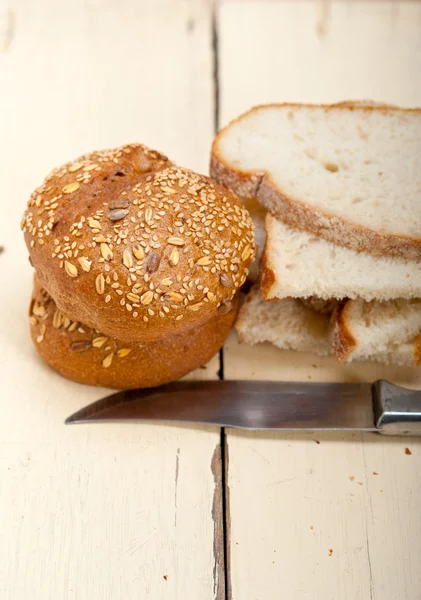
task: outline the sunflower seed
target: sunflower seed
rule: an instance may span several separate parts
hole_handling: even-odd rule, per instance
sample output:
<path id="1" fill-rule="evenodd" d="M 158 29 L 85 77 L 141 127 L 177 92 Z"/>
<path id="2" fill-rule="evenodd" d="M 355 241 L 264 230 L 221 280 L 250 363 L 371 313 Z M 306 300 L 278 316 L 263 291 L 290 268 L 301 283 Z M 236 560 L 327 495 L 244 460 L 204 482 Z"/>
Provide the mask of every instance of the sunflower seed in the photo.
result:
<path id="1" fill-rule="evenodd" d="M 119 209 L 124 209 L 129 207 L 130 203 L 128 199 L 126 198 L 119 198 L 112 200 L 109 204 L 109 208 L 110 210 Z"/>
<path id="2" fill-rule="evenodd" d="M 120 208 L 118 209 L 114 209 L 109 212 L 108 215 L 109 220 L 114 221 L 118 221 L 123 219 L 130 212 L 126 209 L 122 209 Z"/>
<path id="3" fill-rule="evenodd" d="M 156 271 L 158 269 L 160 262 L 160 256 L 154 252 L 152 251 L 151 251 L 148 256 L 146 266 L 146 270 L 148 273 L 152 273 Z"/>
<path id="4" fill-rule="evenodd" d="M 165 192 L 169 194 L 172 194 L 176 193 L 176 190 L 168 186 L 162 186 L 161 189 L 164 193 Z"/>
<path id="5" fill-rule="evenodd" d="M 96 290 L 98 294 L 103 294 L 105 290 L 105 280 L 103 275 L 102 273 L 97 276 L 95 284 L 96 286 Z"/>
<path id="6" fill-rule="evenodd" d="M 73 321 L 68 329 L 69 332 L 75 332 L 78 327 L 79 323 L 75 321 L 74 323 Z"/>
<path id="7" fill-rule="evenodd" d="M 172 285 L 173 281 L 169 278 L 165 278 L 161 281 L 161 285 L 165 286 L 169 287 L 168 286 Z"/>
<path id="8" fill-rule="evenodd" d="M 91 341 L 87 340 L 82 340 L 74 342 L 71 345 L 71 350 L 75 352 L 83 352 L 87 350 L 92 347 Z"/>
<path id="9" fill-rule="evenodd" d="M 64 264 L 66 272 L 70 277 L 74 278 L 78 276 L 78 271 L 76 267 L 71 263 L 67 261 L 66 260 Z"/>
<path id="10" fill-rule="evenodd" d="M 229 274 L 225 273 L 221 273 L 219 278 L 220 280 L 221 285 L 222 285 L 225 287 L 231 287 L 233 286 L 233 282 L 232 278 Z"/>

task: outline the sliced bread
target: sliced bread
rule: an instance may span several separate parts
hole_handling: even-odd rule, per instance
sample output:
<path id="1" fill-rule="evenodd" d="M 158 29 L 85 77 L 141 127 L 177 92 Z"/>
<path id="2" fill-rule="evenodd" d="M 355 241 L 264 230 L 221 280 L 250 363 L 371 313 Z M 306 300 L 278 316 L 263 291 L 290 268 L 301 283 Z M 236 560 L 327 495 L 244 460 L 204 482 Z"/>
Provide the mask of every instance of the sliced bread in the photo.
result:
<path id="1" fill-rule="evenodd" d="M 317 234 L 325 239 L 355 250 L 421 261 L 421 109 L 404 109 L 360 103 L 345 102 L 337 105 L 316 105 L 286 104 L 258 106 L 241 116 L 219 132 L 213 143 L 211 161 L 211 176 L 243 197 L 255 197 L 273 214 L 294 227 Z"/>
<path id="2" fill-rule="evenodd" d="M 281 349 L 295 350 L 311 352 L 324 356 L 332 353 L 328 335 L 329 329 L 329 316 L 315 311 L 301 304 L 300 300 L 292 299 L 265 301 L 259 288 L 256 284 L 250 291 L 240 311 L 235 327 L 241 342 L 253 345 L 263 342 L 269 342 Z"/>
<path id="3" fill-rule="evenodd" d="M 360 299 L 347 301 L 336 310 L 335 318 L 332 323 L 333 328 L 332 333 L 334 351 L 337 358 L 340 362 L 349 362 L 353 360 L 365 361 L 369 360 L 406 365 L 418 365 L 421 361 L 421 300 L 394 300 L 387 302 L 365 302 Z"/>
<path id="4" fill-rule="evenodd" d="M 265 298 L 307 297 L 314 296 L 327 300 L 334 298 L 339 299 L 360 297 L 369 301 L 375 299 L 382 301 L 397 298 L 421 298 L 421 267 L 420 263 L 389 257 L 377 257 L 345 248 L 303 231 L 295 230 L 268 214 L 266 218 L 267 240 L 261 267 L 262 287 Z"/>
<path id="5" fill-rule="evenodd" d="M 259 288 L 255 285 L 249 293 L 241 309 L 235 326 L 241 342 L 253 345 L 264 342 L 269 342 L 282 349 L 310 352 L 322 356 L 334 353 L 338 362 L 369 361 L 406 366 L 416 366 L 421 364 L 421 301 L 365 302 L 361 300 L 347 300 L 331 319 L 328 314 L 317 312 L 297 299 L 289 299 L 265 301 Z"/>

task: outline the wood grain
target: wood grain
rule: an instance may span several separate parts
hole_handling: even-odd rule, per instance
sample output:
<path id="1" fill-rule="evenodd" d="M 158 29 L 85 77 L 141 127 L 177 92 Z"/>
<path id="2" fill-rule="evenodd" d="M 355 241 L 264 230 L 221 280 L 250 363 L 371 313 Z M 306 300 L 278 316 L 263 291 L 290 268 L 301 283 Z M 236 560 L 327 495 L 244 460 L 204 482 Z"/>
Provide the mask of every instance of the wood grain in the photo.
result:
<path id="1" fill-rule="evenodd" d="M 0 243 L 5 248 L 0 257 L 0 354 L 2 414 L 0 421 L 0 597 L 5 600 L 31 599 L 78 600 L 189 598 L 214 599 L 223 582 L 218 577 L 223 556 L 214 554 L 214 535 L 220 535 L 221 509 L 216 491 L 220 470 L 212 471 L 212 460 L 221 440 L 217 429 L 147 425 L 109 425 L 64 427 L 63 420 L 73 411 L 105 394 L 105 390 L 88 388 L 68 382 L 42 364 L 32 348 L 26 314 L 31 285 L 31 272 L 18 223 L 30 192 L 52 167 L 89 149 L 108 147 L 131 141 L 141 141 L 164 152 L 182 164 L 205 172 L 213 129 L 211 22 L 210 3 L 204 0 L 158 0 L 150 3 L 133 0 L 75 0 L 69 4 L 51 0 L 9 1 L 0 21 L 0 66 L 1 196 Z M 217 358 L 194 376 L 215 378 L 219 364 Z"/>
<path id="2" fill-rule="evenodd" d="M 297 600 L 352 600 L 359 598 L 374 600 L 419 600 L 421 587 L 421 522 L 417 508 L 421 502 L 421 444 L 415 439 L 385 439 L 375 435 L 329 434 L 317 435 L 244 433 L 227 430 L 229 461 L 227 481 L 230 504 L 230 571 L 232 599 L 263 600 L 280 597 Z M 421 104 L 421 39 L 419 35 L 421 2 L 322 2 L 304 1 L 241 2 L 233 0 L 221 3 L 218 15 L 221 126 L 253 104 L 285 101 L 332 102 L 344 99 L 361 98 L 412 106 Z M 333 360 L 281 351 L 267 345 L 252 348 L 239 345 L 233 333 L 224 349 L 224 372 L 226 378 L 237 378 L 314 381 L 361 381 L 384 377 L 421 389 L 420 370 L 353 364 L 337 368 Z"/>

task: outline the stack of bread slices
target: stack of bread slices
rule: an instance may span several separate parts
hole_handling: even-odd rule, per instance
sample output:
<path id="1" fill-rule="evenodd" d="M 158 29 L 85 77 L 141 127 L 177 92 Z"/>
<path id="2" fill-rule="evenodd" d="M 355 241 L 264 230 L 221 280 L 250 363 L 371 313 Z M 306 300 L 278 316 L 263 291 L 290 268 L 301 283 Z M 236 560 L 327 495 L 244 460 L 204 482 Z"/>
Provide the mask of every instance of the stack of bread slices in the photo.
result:
<path id="1" fill-rule="evenodd" d="M 345 101 L 335 105 L 267 105 L 254 108 L 231 123 L 217 135 L 212 148 L 211 175 L 243 198 L 254 217 L 259 247 L 266 238 L 260 266 L 260 284 L 254 284 L 242 308 L 236 326 L 241 341 L 251 344 L 268 341 L 283 349 L 314 352 L 320 355 L 334 354 L 339 362 L 365 360 L 406 365 L 420 365 L 421 358 L 421 110 Z"/>

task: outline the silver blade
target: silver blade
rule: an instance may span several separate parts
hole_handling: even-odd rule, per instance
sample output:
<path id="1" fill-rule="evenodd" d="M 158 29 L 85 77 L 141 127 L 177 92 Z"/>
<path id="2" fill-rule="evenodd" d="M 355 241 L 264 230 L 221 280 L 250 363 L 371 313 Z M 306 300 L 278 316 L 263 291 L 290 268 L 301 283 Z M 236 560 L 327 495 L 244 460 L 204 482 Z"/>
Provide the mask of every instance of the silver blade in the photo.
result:
<path id="1" fill-rule="evenodd" d="M 178 421 L 248 429 L 315 430 L 348 430 L 375 431 L 371 388 L 371 384 L 300 383 L 257 381 L 188 381 L 174 383 L 156 388 L 118 392 L 94 403 L 69 417 L 65 423 L 77 423 L 111 421 Z"/>

